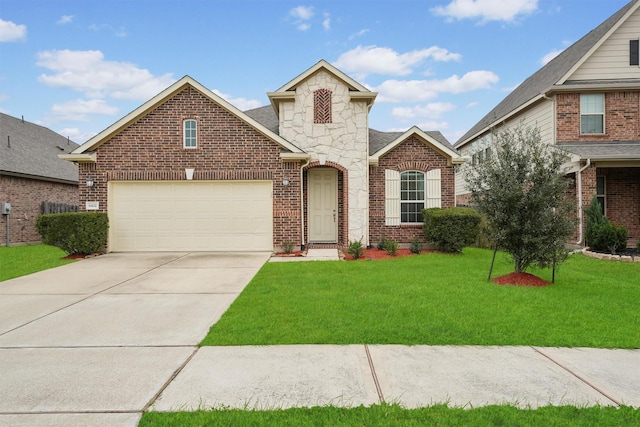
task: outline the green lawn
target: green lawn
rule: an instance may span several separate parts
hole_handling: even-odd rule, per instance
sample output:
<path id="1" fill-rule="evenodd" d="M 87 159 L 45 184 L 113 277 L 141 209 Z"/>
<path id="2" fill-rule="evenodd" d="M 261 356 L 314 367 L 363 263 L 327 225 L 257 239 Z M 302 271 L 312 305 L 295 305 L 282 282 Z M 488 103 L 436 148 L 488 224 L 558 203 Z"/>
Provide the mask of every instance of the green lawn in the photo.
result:
<path id="1" fill-rule="evenodd" d="M 555 285 L 541 288 L 501 286 L 486 282 L 492 251 L 467 247 L 462 255 L 431 254 L 381 261 L 267 263 L 218 322 L 212 328 L 201 345 L 343 344 L 516 345 L 616 348 L 640 348 L 640 264 L 605 261 L 574 255 L 558 268 Z M 493 276 L 511 273 L 513 267 L 507 255 L 499 254 Z M 551 279 L 551 270 L 531 272 L 547 280 Z"/>
<path id="2" fill-rule="evenodd" d="M 360 407 L 348 409 L 329 407 L 301 408 L 269 411 L 251 411 L 231 410 L 167 413 L 152 412 L 143 414 L 139 427 L 154 426 L 223 426 L 227 427 L 264 426 L 401 426 L 508 426 L 512 427 L 523 426 L 537 427 L 542 426 L 640 426 L 640 411 L 629 407 L 596 407 L 584 408 L 547 406 L 534 410 L 523 410 L 508 406 L 490 406 L 471 409 L 456 409 L 441 405 L 411 410 L 402 408 L 397 405 L 376 405 L 369 407 Z"/>
<path id="3" fill-rule="evenodd" d="M 31 245 L 27 246 L 0 247 L 0 281 L 2 281 L 70 263 L 75 261 L 62 259 L 67 254 L 57 247 L 46 245 Z"/>

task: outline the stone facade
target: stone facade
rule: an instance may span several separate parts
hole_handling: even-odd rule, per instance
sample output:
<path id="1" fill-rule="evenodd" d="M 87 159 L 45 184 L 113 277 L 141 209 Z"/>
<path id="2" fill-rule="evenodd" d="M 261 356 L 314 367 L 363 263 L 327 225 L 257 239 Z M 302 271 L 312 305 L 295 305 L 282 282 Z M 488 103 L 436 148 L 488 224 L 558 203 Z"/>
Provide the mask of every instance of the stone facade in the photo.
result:
<path id="1" fill-rule="evenodd" d="M 12 210 L 10 216 L 0 215 L 0 245 L 6 245 L 7 218 L 9 218 L 9 245 L 41 242 L 41 238 L 35 226 L 36 218 L 42 213 L 41 202 L 51 202 L 77 206 L 79 201 L 78 186 L 74 184 L 67 184 L 12 176 L 0 175 L 0 202 L 6 202 L 11 203 Z"/>
<path id="2" fill-rule="evenodd" d="M 349 86 L 325 70 L 320 70 L 296 87 L 295 101 L 281 103 L 279 117 L 280 135 L 302 149 L 312 157 L 310 161 L 322 166 L 332 163 L 348 171 L 346 186 L 349 205 L 345 209 L 347 213 L 347 223 L 342 229 L 347 229 L 346 240 L 358 240 L 364 236 L 368 236 L 368 109 L 367 102 L 351 100 Z M 332 106 L 332 123 L 314 123 L 315 113 L 314 92 L 325 89 L 331 92 Z"/>

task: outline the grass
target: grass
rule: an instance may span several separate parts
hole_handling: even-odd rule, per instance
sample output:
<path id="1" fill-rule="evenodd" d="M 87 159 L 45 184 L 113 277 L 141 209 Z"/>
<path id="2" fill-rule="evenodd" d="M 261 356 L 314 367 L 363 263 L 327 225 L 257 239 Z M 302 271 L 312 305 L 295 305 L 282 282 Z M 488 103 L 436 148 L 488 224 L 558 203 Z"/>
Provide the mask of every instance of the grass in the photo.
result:
<path id="1" fill-rule="evenodd" d="M 519 409 L 512 406 L 489 406 L 471 409 L 450 408 L 445 405 L 437 405 L 426 408 L 414 409 L 404 409 L 397 405 L 375 405 L 370 407 L 343 408 L 329 407 L 299 408 L 269 411 L 222 410 L 189 412 L 165 413 L 152 412 L 144 414 L 139 424 L 140 427 L 155 426 L 239 426 L 329 426 L 460 426 L 567 426 L 640 426 L 640 410 L 629 407 L 594 407 L 584 408 L 547 406 L 533 410 Z"/>
<path id="2" fill-rule="evenodd" d="M 27 246 L 0 247 L 0 281 L 2 281 L 47 269 L 67 264 L 73 262 L 73 260 L 63 259 L 67 254 L 57 247 L 46 245 L 31 245 Z"/>
<path id="3" fill-rule="evenodd" d="M 486 281 L 492 252 L 484 249 L 466 248 L 463 255 L 429 254 L 383 261 L 278 263 L 267 263 L 217 323 L 213 326 L 201 345 L 341 344 L 512 345 L 614 348 L 640 348 L 640 311 L 636 308 L 640 295 L 640 264 L 604 261 L 573 255 L 558 268 L 555 285 L 542 288 L 499 286 Z M 493 276 L 507 274 L 514 269 L 506 254 L 499 254 Z M 551 270 L 530 271 L 550 282 Z"/>

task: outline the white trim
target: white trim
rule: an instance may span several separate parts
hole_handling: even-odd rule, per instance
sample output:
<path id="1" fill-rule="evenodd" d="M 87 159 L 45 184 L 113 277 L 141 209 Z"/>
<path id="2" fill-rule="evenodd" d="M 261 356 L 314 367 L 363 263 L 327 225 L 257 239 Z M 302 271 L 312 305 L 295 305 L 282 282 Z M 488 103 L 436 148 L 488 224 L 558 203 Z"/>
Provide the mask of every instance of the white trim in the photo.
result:
<path id="1" fill-rule="evenodd" d="M 196 119 L 183 119 L 183 148 L 188 149 L 196 149 L 198 146 L 198 141 L 197 143 L 198 137 L 197 138 L 198 130 L 198 125 Z M 187 123 L 195 123 L 195 134 L 193 138 L 194 145 L 188 145 L 187 142 L 188 139 L 191 140 L 191 136 L 187 137 Z"/>

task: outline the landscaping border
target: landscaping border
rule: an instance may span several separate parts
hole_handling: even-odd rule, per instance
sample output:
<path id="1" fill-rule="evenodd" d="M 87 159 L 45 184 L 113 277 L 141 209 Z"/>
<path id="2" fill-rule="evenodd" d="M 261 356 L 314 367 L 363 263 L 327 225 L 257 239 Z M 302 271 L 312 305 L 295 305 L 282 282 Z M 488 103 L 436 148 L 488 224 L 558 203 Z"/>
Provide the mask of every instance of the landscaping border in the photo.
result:
<path id="1" fill-rule="evenodd" d="M 607 254 L 595 252 L 590 251 L 589 248 L 585 248 L 581 250 L 585 256 L 598 259 L 605 260 L 617 261 L 626 262 L 640 262 L 640 256 L 636 257 L 632 256 Z"/>

